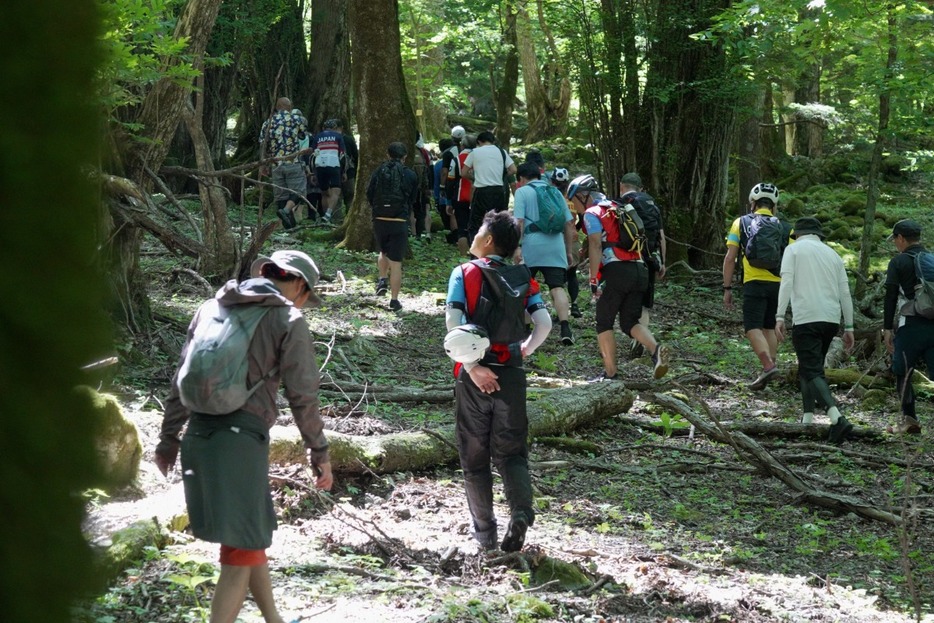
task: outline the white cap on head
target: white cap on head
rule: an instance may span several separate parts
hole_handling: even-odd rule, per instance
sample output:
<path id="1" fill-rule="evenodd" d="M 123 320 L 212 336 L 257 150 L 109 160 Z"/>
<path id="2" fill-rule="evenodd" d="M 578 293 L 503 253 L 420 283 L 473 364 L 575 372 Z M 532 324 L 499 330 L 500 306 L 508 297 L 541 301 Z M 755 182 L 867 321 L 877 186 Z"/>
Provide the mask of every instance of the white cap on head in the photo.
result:
<path id="1" fill-rule="evenodd" d="M 451 137 L 456 140 L 460 140 L 464 137 L 466 133 L 465 129 L 462 126 L 458 125 L 451 128 Z"/>

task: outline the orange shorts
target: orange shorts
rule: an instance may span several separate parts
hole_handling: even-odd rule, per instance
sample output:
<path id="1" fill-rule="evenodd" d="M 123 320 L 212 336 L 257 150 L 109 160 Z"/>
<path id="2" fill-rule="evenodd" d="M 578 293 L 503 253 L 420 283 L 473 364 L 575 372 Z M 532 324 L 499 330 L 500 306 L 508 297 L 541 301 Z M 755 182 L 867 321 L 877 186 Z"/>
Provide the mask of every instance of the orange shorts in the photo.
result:
<path id="1" fill-rule="evenodd" d="M 220 562 L 224 565 L 252 567 L 266 564 L 268 560 L 265 550 L 254 550 L 237 548 L 225 545 L 221 545 L 220 550 Z"/>

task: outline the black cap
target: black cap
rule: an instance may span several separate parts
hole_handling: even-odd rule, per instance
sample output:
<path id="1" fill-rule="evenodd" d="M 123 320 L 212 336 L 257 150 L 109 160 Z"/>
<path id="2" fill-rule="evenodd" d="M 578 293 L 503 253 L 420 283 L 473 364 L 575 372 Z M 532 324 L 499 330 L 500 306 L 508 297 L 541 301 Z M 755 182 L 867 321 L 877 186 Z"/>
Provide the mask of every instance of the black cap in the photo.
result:
<path id="1" fill-rule="evenodd" d="M 796 238 L 804 235 L 813 234 L 818 235 L 822 240 L 826 237 L 822 229 L 822 225 L 818 219 L 813 217 L 802 217 L 797 220 L 794 225 L 794 233 Z"/>
<path id="2" fill-rule="evenodd" d="M 887 238 L 888 241 L 893 240 L 896 236 L 901 235 L 906 238 L 911 239 L 916 239 L 920 238 L 922 230 L 921 225 L 917 222 L 911 219 L 903 219 L 895 224 L 891 233 Z"/>
<path id="3" fill-rule="evenodd" d="M 387 152 L 391 159 L 401 159 L 407 155 L 407 148 L 403 143 L 399 142 L 392 142 L 388 147 Z"/>
<path id="4" fill-rule="evenodd" d="M 641 178 L 636 172 L 630 172 L 623 175 L 620 180 L 620 184 L 630 185 L 637 188 L 642 188 L 642 182 Z"/>

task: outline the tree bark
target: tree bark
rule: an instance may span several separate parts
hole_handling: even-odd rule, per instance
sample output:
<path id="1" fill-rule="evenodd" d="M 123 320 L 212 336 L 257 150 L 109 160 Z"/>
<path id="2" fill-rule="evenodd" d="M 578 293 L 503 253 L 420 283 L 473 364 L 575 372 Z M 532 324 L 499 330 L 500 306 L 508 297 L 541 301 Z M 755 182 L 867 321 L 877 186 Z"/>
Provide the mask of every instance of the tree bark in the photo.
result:
<path id="1" fill-rule="evenodd" d="M 494 95 L 497 117 L 497 121 L 494 133 L 500 145 L 509 145 L 511 141 L 513 126 L 512 118 L 518 85 L 519 71 L 519 65 L 518 44 L 516 30 L 516 10 L 513 0 L 504 0 L 502 7 L 502 34 L 506 55 L 504 65 L 504 72 L 502 84 L 497 87 L 495 83 L 494 70 L 492 64 L 489 69 L 490 75 L 491 91 Z"/>
<path id="2" fill-rule="evenodd" d="M 311 52 L 308 63 L 308 77 L 304 104 L 310 128 L 314 131 L 322 127 L 324 121 L 330 118 L 338 118 L 344 121 L 346 131 L 350 130 L 350 109 L 351 75 L 350 45 L 347 18 L 348 0 L 312 0 L 311 27 Z"/>
<path id="3" fill-rule="evenodd" d="M 340 473 L 390 473 L 396 471 L 423 469 L 457 460 L 453 425 L 430 431 L 407 432 L 373 437 L 364 437 L 327 432 L 330 447 L 332 468 Z M 530 391 L 528 399 L 529 435 L 534 436 L 550 436 L 567 434 L 576 429 L 597 424 L 615 415 L 628 411 L 633 402 L 632 393 L 621 383 L 605 383 L 579 386 L 569 389 Z M 306 460 L 303 443 L 296 428 L 276 426 L 271 430 L 270 463 L 297 463 Z"/>
<path id="4" fill-rule="evenodd" d="M 561 116 L 561 108 L 564 107 L 564 118 L 566 118 L 570 94 L 569 85 L 559 82 L 558 99 L 553 101 L 543 82 L 531 29 L 531 22 L 527 7 L 527 0 L 516 0 L 517 17 L 516 28 L 519 55 L 525 90 L 528 128 L 524 139 L 526 143 L 535 142 L 544 138 L 556 135 L 558 131 L 558 120 Z"/>
<path id="5" fill-rule="evenodd" d="M 350 0 L 349 19 L 352 58 L 356 59 L 353 65 L 353 82 L 356 95 L 355 112 L 361 141 L 354 200 L 346 218 L 344 236 L 339 246 L 354 251 L 374 250 L 371 210 L 366 199 L 366 187 L 372 173 L 382 161 L 387 159 L 386 150 L 390 142 L 401 141 L 407 146 L 410 162 L 415 150 L 415 129 L 414 115 L 407 93 L 402 70 L 397 0 Z"/>

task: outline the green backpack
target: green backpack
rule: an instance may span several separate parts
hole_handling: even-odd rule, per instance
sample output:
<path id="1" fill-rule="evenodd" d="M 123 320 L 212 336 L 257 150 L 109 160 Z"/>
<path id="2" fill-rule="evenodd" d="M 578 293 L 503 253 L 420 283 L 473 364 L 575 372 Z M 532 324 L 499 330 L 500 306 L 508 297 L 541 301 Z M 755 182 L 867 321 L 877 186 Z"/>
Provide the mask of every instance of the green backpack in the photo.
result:
<path id="1" fill-rule="evenodd" d="M 564 231 L 566 221 L 565 212 L 567 205 L 561 192 L 555 187 L 550 184 L 529 184 L 535 190 L 538 209 L 538 219 L 531 223 L 529 231 L 536 231 L 548 234 L 556 234 Z"/>

